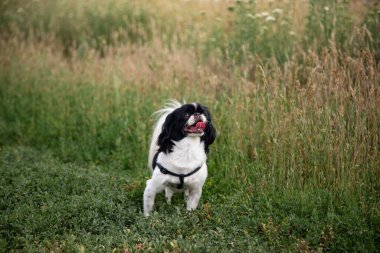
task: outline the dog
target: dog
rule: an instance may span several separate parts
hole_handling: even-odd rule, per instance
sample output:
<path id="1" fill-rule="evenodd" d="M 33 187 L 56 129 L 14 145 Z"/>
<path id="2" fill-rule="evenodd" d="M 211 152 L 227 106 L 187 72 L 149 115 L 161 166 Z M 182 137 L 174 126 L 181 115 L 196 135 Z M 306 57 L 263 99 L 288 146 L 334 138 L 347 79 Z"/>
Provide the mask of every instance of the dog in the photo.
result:
<path id="1" fill-rule="evenodd" d="M 143 208 L 144 216 L 149 216 L 153 209 L 156 194 L 164 190 L 168 205 L 171 204 L 172 197 L 174 192 L 184 192 L 186 201 L 187 210 L 191 211 L 197 208 L 202 193 L 202 189 L 208 174 L 206 162 L 209 150 L 209 146 L 213 143 L 216 137 L 216 131 L 212 123 L 211 115 L 208 108 L 198 103 L 183 104 L 173 99 L 166 107 L 156 112 L 159 118 L 154 128 L 149 151 L 148 166 L 152 173 L 151 179 L 147 180 L 143 198 Z"/>

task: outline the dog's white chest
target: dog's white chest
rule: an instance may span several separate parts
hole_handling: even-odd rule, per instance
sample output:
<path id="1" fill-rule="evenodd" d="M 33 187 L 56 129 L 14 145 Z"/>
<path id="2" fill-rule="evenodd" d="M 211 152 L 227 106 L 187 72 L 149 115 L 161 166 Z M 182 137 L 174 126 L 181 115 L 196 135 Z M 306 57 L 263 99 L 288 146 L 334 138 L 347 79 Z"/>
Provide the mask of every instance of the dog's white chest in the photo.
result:
<path id="1" fill-rule="evenodd" d="M 173 142 L 176 144 L 173 148 L 173 152 L 164 155 L 159 158 L 162 158 L 161 163 L 164 164 L 179 173 L 187 173 L 196 168 L 203 165 L 206 161 L 207 157 L 204 151 L 204 143 L 200 141 L 200 138 L 187 137 L 177 142 Z"/>

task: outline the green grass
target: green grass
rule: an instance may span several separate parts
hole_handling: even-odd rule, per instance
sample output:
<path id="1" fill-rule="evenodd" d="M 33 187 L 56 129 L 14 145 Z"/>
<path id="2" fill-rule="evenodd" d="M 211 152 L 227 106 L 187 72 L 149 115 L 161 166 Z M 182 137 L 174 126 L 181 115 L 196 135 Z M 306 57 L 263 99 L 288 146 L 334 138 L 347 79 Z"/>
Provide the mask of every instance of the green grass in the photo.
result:
<path id="1" fill-rule="evenodd" d="M 119 168 L 89 164 L 81 165 L 63 163 L 46 153 L 23 147 L 4 147 L 0 149 L 1 199 L 1 249 L 6 250 L 70 252 L 75 251 L 89 251 L 108 252 L 114 250 L 188 251 L 192 252 L 207 251 L 253 251 L 258 252 L 279 251 L 314 250 L 349 251 L 353 249 L 364 252 L 376 251 L 375 234 L 379 232 L 379 210 L 364 198 L 360 206 L 353 196 L 341 195 L 336 201 L 329 191 L 322 189 L 311 189 L 306 192 L 278 191 L 248 188 L 234 182 L 215 182 L 214 175 L 218 173 L 215 168 L 210 168 L 210 180 L 206 183 L 200 207 L 197 211 L 190 213 L 186 212 L 183 199 L 177 196 L 172 206 L 167 206 L 162 195 L 158 197 L 156 211 L 151 218 L 143 218 L 141 209 L 142 203 L 141 198 L 144 187 L 144 178 Z"/>
<path id="2" fill-rule="evenodd" d="M 366 5 L 361 13 L 347 3 L 309 0 L 306 5 L 298 5 L 293 2 L 234 4 L 219 14 L 217 6 L 201 5 L 207 9 L 200 11 L 188 2 L 145 3 L 114 1 L 106 3 L 97 0 L 81 3 L 74 1 L 39 1 L 26 3 L 6 1 L 0 3 L 0 45 L 0 249 L 5 252 L 52 251 L 105 251 L 244 252 L 340 252 L 344 251 L 375 252 L 379 247 L 380 215 L 379 211 L 380 125 L 380 72 L 378 60 L 379 37 L 377 32 L 379 16 L 378 5 Z M 149 143 L 154 120 L 150 115 L 171 98 L 199 102 L 210 107 L 218 134 L 208 158 L 209 173 L 199 209 L 191 213 L 186 212 L 182 196 L 176 196 L 172 206 L 166 205 L 162 194 L 157 199 L 156 213 L 150 218 L 142 217 L 142 195 L 146 179 L 150 176 L 146 166 Z M 269 12 L 277 20 L 267 21 L 263 12 Z"/>
<path id="3" fill-rule="evenodd" d="M 109 1 L 105 2 L 93 1 L 88 1 L 81 3 L 74 1 L 42 1 L 4 1 L 0 4 L 1 8 L 0 15 L 0 28 L 2 35 L 7 38 L 12 37 L 15 31 L 20 33 L 27 38 L 34 37 L 39 38 L 44 37 L 47 32 L 55 37 L 62 46 L 64 52 L 67 56 L 71 55 L 72 50 L 79 50 L 82 54 L 87 52 L 90 48 L 95 48 L 104 54 L 106 46 L 123 43 L 131 43 L 142 44 L 147 43 L 152 40 L 153 26 L 155 22 L 157 30 L 170 30 L 169 26 L 161 27 L 157 22 L 158 18 L 153 11 L 130 2 L 126 1 Z"/>

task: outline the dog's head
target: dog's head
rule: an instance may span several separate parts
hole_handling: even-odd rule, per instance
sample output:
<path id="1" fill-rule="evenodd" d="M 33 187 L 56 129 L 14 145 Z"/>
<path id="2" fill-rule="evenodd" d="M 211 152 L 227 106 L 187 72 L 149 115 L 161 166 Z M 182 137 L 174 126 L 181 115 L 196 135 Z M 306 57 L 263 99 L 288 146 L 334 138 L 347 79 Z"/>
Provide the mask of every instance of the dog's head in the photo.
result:
<path id="1" fill-rule="evenodd" d="M 215 129 L 212 124 L 211 115 L 207 107 L 201 105 L 197 103 L 193 103 L 191 104 L 185 104 L 180 107 L 176 109 L 167 116 L 165 121 L 163 125 L 161 133 L 158 138 L 158 146 L 160 147 L 160 151 L 166 152 L 171 152 L 174 144 L 173 141 L 178 141 L 184 138 L 189 137 L 200 137 L 205 143 L 205 151 L 208 152 L 208 148 L 214 141 L 216 137 L 216 133 Z"/>

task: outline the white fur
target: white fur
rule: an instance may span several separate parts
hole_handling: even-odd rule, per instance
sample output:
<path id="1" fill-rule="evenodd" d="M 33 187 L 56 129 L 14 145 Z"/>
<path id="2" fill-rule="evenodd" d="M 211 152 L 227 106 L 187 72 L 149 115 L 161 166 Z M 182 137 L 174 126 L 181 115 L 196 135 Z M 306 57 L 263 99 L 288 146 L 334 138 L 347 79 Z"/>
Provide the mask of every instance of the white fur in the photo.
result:
<path id="1" fill-rule="evenodd" d="M 179 183 L 179 177 L 162 174 L 160 170 L 157 168 L 153 170 L 152 165 L 152 161 L 155 154 L 158 149 L 157 142 L 158 137 L 161 131 L 166 118 L 170 113 L 182 105 L 176 101 L 172 101 L 167 107 L 157 112 L 160 116 L 154 129 L 149 152 L 148 166 L 152 171 L 152 178 L 147 180 L 144 195 L 144 215 L 149 216 L 153 209 L 156 194 L 165 190 L 165 195 L 169 204 L 171 203 L 171 199 L 174 192 L 184 192 L 186 197 L 187 209 L 190 211 L 196 209 L 202 193 L 202 188 L 207 177 L 207 167 L 206 163 L 207 157 L 204 150 L 204 142 L 201 142 L 200 136 L 189 136 L 175 143 L 173 147 L 173 152 L 166 154 L 162 152 L 158 155 L 157 162 L 159 163 L 172 172 L 179 174 L 186 174 L 198 167 L 202 165 L 201 169 L 191 176 L 184 178 L 184 185 L 183 189 L 178 189 L 176 188 Z"/>

